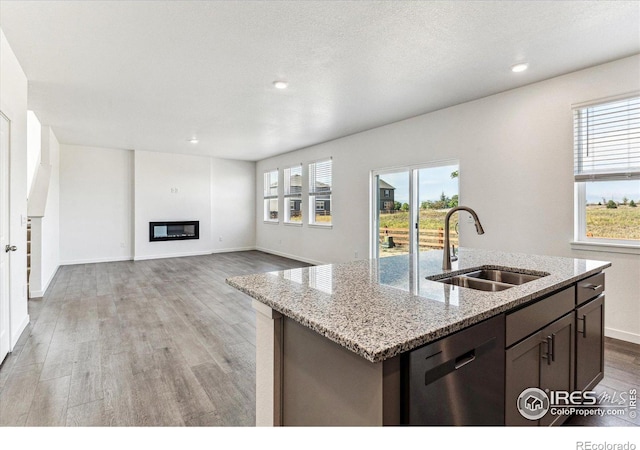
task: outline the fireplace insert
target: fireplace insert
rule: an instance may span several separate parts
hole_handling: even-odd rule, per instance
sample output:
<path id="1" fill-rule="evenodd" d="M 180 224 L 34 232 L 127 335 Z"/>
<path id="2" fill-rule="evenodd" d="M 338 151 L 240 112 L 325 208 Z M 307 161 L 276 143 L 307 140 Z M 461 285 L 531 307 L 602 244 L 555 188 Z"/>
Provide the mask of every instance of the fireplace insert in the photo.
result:
<path id="1" fill-rule="evenodd" d="M 150 242 L 157 241 L 182 240 L 199 239 L 199 221 L 172 221 L 168 222 L 149 222 L 149 238 Z"/>

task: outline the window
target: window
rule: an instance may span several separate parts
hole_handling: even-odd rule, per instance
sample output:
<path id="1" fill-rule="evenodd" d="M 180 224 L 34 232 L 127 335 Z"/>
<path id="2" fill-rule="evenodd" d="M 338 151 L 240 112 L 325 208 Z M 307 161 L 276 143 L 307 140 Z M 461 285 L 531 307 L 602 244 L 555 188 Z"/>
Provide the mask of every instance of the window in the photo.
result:
<path id="1" fill-rule="evenodd" d="M 278 223 L 278 169 L 264 172 L 264 221 Z"/>
<path id="2" fill-rule="evenodd" d="M 332 195 L 332 159 L 316 162 L 309 164 L 309 194 L 310 216 L 309 223 L 315 225 L 330 226 L 332 223 L 331 209 Z M 324 205 L 322 210 L 317 208 L 318 202 L 322 202 Z"/>
<path id="3" fill-rule="evenodd" d="M 296 166 L 284 169 L 284 187 L 285 215 L 284 222 L 287 223 L 302 224 L 302 210 L 301 206 L 302 192 L 302 165 Z"/>
<path id="4" fill-rule="evenodd" d="M 443 248 L 443 236 L 444 220 L 448 212 L 459 204 L 459 161 L 451 160 L 411 166 L 376 170 L 372 171 L 371 190 L 371 237 L 370 256 L 374 258 L 407 254 L 417 254 Z M 455 213 L 451 219 L 451 243 L 458 247 L 458 228 L 456 221 L 461 223 L 461 228 L 465 228 L 467 213 Z M 483 211 L 478 211 L 481 221 Z M 384 198 L 389 190 L 389 199 Z"/>
<path id="5" fill-rule="evenodd" d="M 629 98 L 619 99 L 603 103 L 574 108 L 574 173 L 576 188 L 576 217 L 575 240 L 582 243 L 621 244 L 625 246 L 640 247 L 640 155 L 640 96 Z"/>
<path id="6" fill-rule="evenodd" d="M 385 198 L 389 198 L 390 196 L 390 191 L 389 189 L 385 189 L 384 192 L 384 196 Z"/>

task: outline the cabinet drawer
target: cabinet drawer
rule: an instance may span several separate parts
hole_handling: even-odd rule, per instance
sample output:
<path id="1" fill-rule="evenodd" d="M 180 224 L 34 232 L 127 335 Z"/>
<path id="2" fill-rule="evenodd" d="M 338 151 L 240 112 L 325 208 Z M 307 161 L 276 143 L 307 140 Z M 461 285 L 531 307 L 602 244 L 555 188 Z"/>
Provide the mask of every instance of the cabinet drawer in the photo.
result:
<path id="1" fill-rule="evenodd" d="M 524 338 L 574 309 L 575 303 L 575 288 L 572 286 L 568 288 L 516 311 L 506 316 L 506 345 L 507 347 Z"/>
<path id="2" fill-rule="evenodd" d="M 605 290 L 605 273 L 600 273 L 580 281 L 577 284 L 576 301 L 576 305 L 580 305 L 585 302 L 598 296 Z"/>

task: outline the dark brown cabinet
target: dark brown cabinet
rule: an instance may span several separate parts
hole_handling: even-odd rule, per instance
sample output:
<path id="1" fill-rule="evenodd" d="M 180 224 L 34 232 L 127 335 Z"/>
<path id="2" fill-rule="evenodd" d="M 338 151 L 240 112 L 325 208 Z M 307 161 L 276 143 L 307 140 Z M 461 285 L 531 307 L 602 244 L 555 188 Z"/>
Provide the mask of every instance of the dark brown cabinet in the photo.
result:
<path id="1" fill-rule="evenodd" d="M 559 319 L 510 348 L 506 352 L 505 424 L 522 426 L 551 425 L 563 421 L 564 417 L 555 417 L 548 414 L 538 421 L 528 420 L 521 415 L 517 408 L 517 398 L 526 388 L 537 387 L 544 390 L 572 390 L 574 374 L 574 315 L 570 313 Z"/>
<path id="2" fill-rule="evenodd" d="M 576 377 L 575 386 L 576 390 L 589 390 L 596 386 L 603 378 L 604 374 L 604 350 L 603 346 L 604 332 L 604 293 L 593 300 L 576 309 Z"/>
<path id="3" fill-rule="evenodd" d="M 546 391 L 568 391 L 593 389 L 604 377 L 604 294 L 605 278 L 602 272 L 576 282 L 573 286 L 514 311 L 506 314 L 505 411 L 505 424 L 522 426 L 541 425 L 545 426 L 561 424 L 569 417 L 563 416 L 553 416 L 550 412 L 537 421 L 528 420 L 518 412 L 517 399 L 526 388 L 536 387 Z"/>
<path id="4" fill-rule="evenodd" d="M 574 383 L 574 360 L 575 356 L 574 349 L 575 323 L 573 314 L 568 314 L 542 330 L 542 334 L 546 342 L 543 344 L 546 354 L 541 355 L 540 380 L 540 388 L 545 391 L 573 391 Z M 550 412 L 540 419 L 540 425 L 546 426 L 560 424 L 566 420 L 567 416 L 554 416 Z"/>
<path id="5" fill-rule="evenodd" d="M 506 351 L 506 363 L 505 372 L 506 378 L 505 393 L 505 425 L 530 426 L 538 425 L 538 421 L 532 421 L 527 419 L 520 414 L 517 408 L 517 400 L 520 394 L 527 388 L 540 386 L 540 370 L 541 360 L 543 353 L 543 338 L 542 332 L 538 332 L 521 342 L 515 345 Z"/>

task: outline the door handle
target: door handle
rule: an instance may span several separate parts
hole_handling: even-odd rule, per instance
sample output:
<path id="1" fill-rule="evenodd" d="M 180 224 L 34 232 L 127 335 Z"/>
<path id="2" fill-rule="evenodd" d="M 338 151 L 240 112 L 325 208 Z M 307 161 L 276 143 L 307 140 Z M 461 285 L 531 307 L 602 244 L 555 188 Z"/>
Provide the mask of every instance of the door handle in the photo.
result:
<path id="1" fill-rule="evenodd" d="M 5 252 L 14 251 L 14 252 L 17 251 L 17 246 L 13 245 L 6 245 L 5 248 Z"/>

